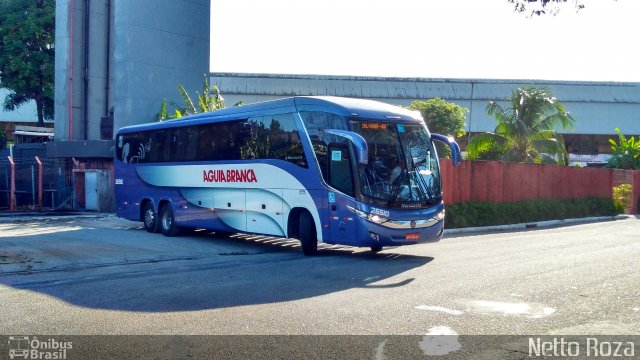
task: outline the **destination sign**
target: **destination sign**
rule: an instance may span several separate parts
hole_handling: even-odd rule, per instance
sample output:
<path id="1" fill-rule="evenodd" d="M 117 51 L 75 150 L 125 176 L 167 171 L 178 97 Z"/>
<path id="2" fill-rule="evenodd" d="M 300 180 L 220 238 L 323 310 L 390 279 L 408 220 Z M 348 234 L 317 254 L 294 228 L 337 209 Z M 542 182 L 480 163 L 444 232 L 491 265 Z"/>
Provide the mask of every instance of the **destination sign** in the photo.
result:
<path id="1" fill-rule="evenodd" d="M 389 124 L 383 123 L 361 123 L 361 127 L 362 129 L 373 130 L 386 130 L 388 125 Z"/>

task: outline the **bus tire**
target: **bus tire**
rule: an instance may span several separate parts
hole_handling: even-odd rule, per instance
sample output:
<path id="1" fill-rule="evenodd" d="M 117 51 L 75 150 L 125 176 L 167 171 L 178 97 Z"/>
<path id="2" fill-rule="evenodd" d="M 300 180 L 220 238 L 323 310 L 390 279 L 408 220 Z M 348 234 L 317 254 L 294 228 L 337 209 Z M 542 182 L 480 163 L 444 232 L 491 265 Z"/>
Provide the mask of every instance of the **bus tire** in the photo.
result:
<path id="1" fill-rule="evenodd" d="M 180 234 L 180 229 L 175 223 L 175 218 L 171 205 L 167 204 L 162 207 L 161 212 L 160 218 L 161 228 L 163 235 L 170 237 L 176 236 Z"/>
<path id="2" fill-rule="evenodd" d="M 308 212 L 304 211 L 300 214 L 299 223 L 299 236 L 303 253 L 306 256 L 311 256 L 317 254 L 317 235 L 315 225 L 312 216 Z"/>
<path id="3" fill-rule="evenodd" d="M 378 244 L 374 245 L 373 244 L 370 248 L 372 253 L 375 253 L 373 254 L 380 252 L 383 248 L 383 246 Z"/>
<path id="4" fill-rule="evenodd" d="M 157 214 L 151 202 L 146 202 L 143 206 L 143 222 L 145 230 L 151 233 L 156 233 L 160 232 L 160 228 L 161 224 Z"/>

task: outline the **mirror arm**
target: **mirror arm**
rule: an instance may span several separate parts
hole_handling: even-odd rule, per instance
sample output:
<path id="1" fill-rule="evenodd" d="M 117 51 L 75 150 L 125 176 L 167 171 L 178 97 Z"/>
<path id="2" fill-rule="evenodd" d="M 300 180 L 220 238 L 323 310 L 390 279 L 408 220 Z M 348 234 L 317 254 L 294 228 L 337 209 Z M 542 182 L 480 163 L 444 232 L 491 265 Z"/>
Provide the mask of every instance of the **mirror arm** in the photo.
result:
<path id="1" fill-rule="evenodd" d="M 436 140 L 446 144 L 451 148 L 452 154 L 452 161 L 454 166 L 458 166 L 461 160 L 460 148 L 459 146 L 453 137 L 449 137 L 439 134 L 431 134 L 432 140 Z"/>
<path id="2" fill-rule="evenodd" d="M 366 141 L 361 135 L 351 131 L 346 130 L 332 129 L 325 129 L 324 132 L 333 135 L 339 136 L 347 139 L 354 144 L 357 150 L 358 163 L 363 164 L 368 164 L 368 146 Z"/>

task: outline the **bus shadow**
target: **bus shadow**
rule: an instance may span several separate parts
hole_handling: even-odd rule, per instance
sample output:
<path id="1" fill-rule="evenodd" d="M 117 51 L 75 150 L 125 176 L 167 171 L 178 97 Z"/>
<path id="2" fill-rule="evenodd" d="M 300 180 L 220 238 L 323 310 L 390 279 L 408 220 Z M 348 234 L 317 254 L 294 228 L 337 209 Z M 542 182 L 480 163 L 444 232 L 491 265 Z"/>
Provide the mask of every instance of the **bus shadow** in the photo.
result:
<path id="1" fill-rule="evenodd" d="M 319 245 L 319 256 L 303 257 L 297 240 L 238 234 L 221 236 L 205 232 L 195 232 L 179 238 L 170 238 L 133 228 L 110 230 L 117 234 L 106 241 L 98 234 L 102 229 L 83 229 L 80 238 L 58 243 L 51 242 L 48 234 L 36 233 L 18 238 L 0 238 L 0 283 L 15 288 L 49 295 L 74 305 L 88 308 L 144 312 L 191 311 L 274 303 L 307 299 L 356 288 L 367 290 L 362 301 L 378 296 L 402 296 L 403 287 L 416 280 L 410 271 L 430 263 L 434 258 L 393 253 L 391 249 L 377 254 L 361 249 L 342 246 Z"/>

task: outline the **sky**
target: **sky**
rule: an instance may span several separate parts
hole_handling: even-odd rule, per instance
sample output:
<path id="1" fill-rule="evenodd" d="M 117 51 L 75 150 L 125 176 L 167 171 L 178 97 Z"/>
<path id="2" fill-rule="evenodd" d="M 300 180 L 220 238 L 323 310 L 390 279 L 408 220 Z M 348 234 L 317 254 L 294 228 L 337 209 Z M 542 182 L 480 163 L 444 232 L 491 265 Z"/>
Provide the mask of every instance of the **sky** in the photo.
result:
<path id="1" fill-rule="evenodd" d="M 271 0 L 212 0 L 210 71 L 218 72 L 305 74 L 398 77 L 563 80 L 640 82 L 640 0 L 582 0 L 586 7 L 577 13 L 571 4 L 563 6 L 557 16 L 530 17 L 515 12 L 507 0 Z"/>

